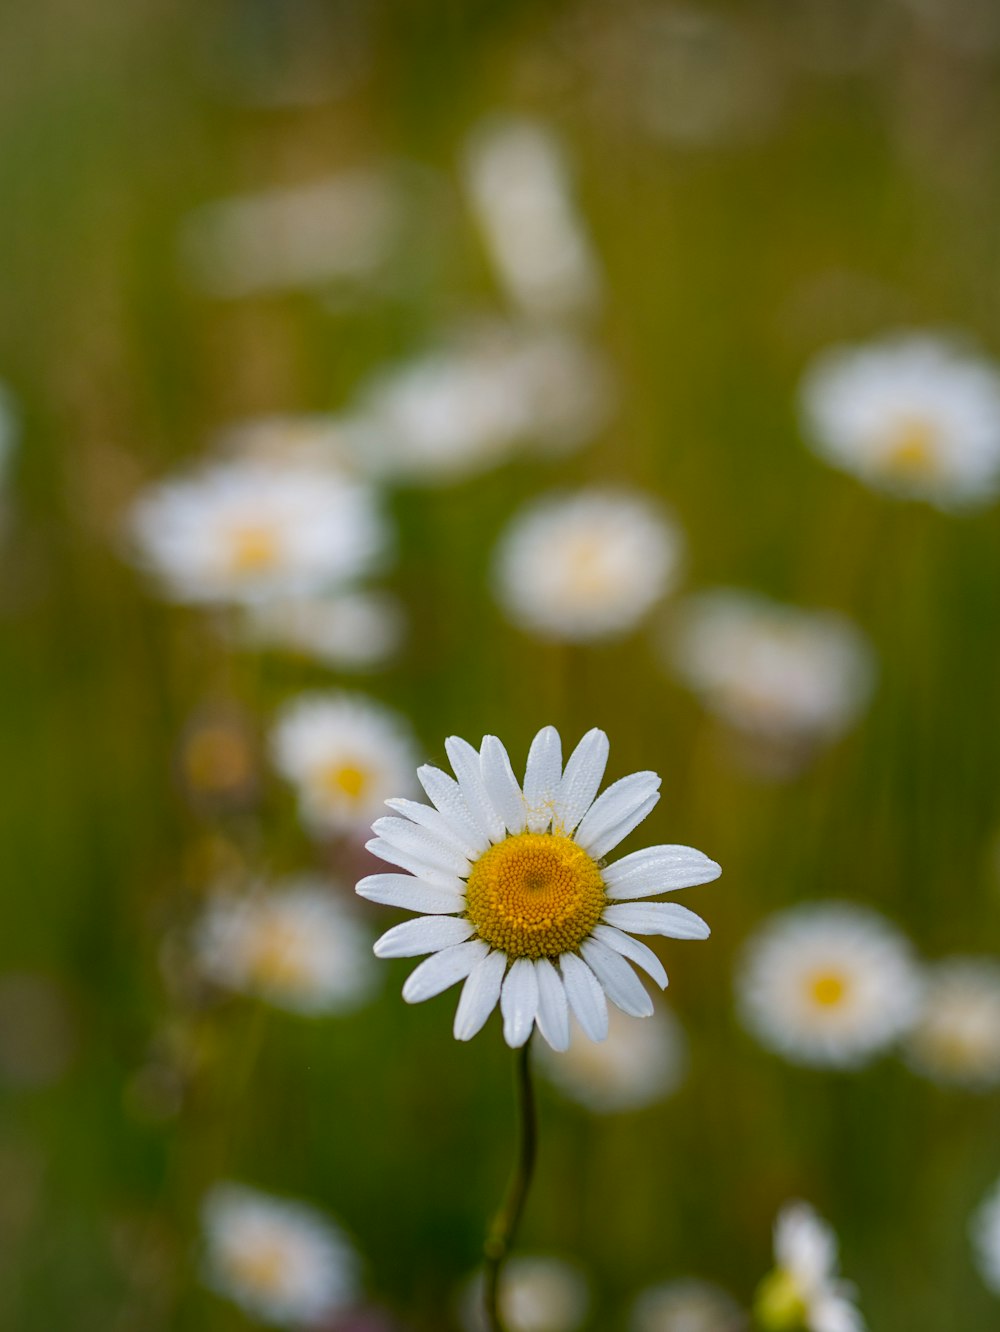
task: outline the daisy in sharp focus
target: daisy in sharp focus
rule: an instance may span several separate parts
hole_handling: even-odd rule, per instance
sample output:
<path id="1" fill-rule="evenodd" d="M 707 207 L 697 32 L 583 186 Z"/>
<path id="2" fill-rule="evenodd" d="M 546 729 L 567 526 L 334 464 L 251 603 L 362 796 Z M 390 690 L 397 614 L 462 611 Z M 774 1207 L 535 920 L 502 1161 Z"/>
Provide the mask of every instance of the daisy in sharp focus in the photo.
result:
<path id="1" fill-rule="evenodd" d="M 906 1042 L 907 1060 L 916 1071 L 938 1082 L 966 1087 L 971 1090 L 985 1090 L 1000 1085 L 1000 960 L 982 957 L 955 957 L 939 962 L 925 972 L 925 988 L 919 1014 Z"/>
<path id="2" fill-rule="evenodd" d="M 679 529 L 654 501 L 642 495 L 591 488 L 576 494 L 534 501 L 515 516 L 502 537 L 495 557 L 494 582 L 498 599 L 510 618 L 523 629 L 553 640 L 586 641 L 620 636 L 632 629 L 676 581 L 683 543 Z"/>
<path id="3" fill-rule="evenodd" d="M 972 352 L 958 340 L 923 334 L 900 334 L 866 346 L 832 348 L 820 354 L 803 379 L 800 394 L 804 430 L 811 445 L 823 459 L 876 487 L 904 497 L 930 501 L 942 507 L 972 506 L 986 502 L 995 494 L 1000 478 L 1000 371 L 995 364 Z"/>
<path id="4" fill-rule="evenodd" d="M 920 1000 L 920 978 L 908 944 L 895 928 L 870 909 L 846 903 L 807 904 L 787 910 L 769 919 L 747 943 L 736 981 L 738 1006 L 745 1025 L 765 1046 L 797 1064 L 846 1068 L 860 1068 L 902 1035 L 915 1019 Z"/>
<path id="5" fill-rule="evenodd" d="M 970 1230 L 977 1262 L 984 1281 L 993 1292 L 1000 1296 L 1000 1180 L 973 1215 Z"/>
<path id="6" fill-rule="evenodd" d="M 271 597 L 309 593 L 369 572 L 386 546 L 386 532 L 370 488 L 322 470 L 255 461 L 215 463 L 187 476 L 158 484 L 142 494 L 130 513 L 130 524 L 137 560 L 159 578 L 168 596 L 180 602 L 252 604 Z"/>
<path id="7" fill-rule="evenodd" d="M 785 1205 L 776 1220 L 774 1234 L 775 1269 L 760 1286 L 755 1303 L 755 1314 L 761 1328 L 769 1332 L 865 1332 L 865 1322 L 856 1304 L 856 1292 L 852 1284 L 838 1277 L 838 1237 L 807 1203 L 797 1202 Z"/>
<path id="8" fill-rule="evenodd" d="M 358 1294 L 358 1259 L 353 1247 L 334 1223 L 306 1204 L 270 1196 L 237 1184 L 226 1183 L 214 1186 L 203 1203 L 202 1217 L 206 1248 L 206 1279 L 209 1285 L 253 1316 L 278 1327 L 313 1327 L 351 1305 Z"/>
<path id="9" fill-rule="evenodd" d="M 484 736 L 480 750 L 454 736 L 445 745 L 456 779 L 429 765 L 417 770 L 431 806 L 400 799 L 387 802 L 397 813 L 375 822 L 369 851 L 405 872 L 371 875 L 356 886 L 361 897 L 423 914 L 391 929 L 375 944 L 376 955 L 386 958 L 432 955 L 412 972 L 402 991 L 407 1002 L 421 1002 L 464 980 L 454 1025 L 455 1038 L 467 1041 L 480 1030 L 499 1001 L 505 1039 L 512 1048 L 524 1045 L 536 1025 L 553 1050 L 568 1049 L 570 1011 L 590 1040 L 602 1041 L 608 1032 L 607 998 L 630 1016 L 647 1016 L 654 1010 L 651 999 L 628 963 L 644 969 L 662 988 L 668 978 L 657 956 L 632 933 L 687 939 L 707 938 L 710 929 L 698 916 L 680 905 L 638 900 L 717 879 L 721 867 L 700 852 L 685 846 L 651 846 L 607 866 L 604 858 L 651 812 L 659 798 L 660 778 L 650 771 L 621 778 L 598 796 L 609 750 L 608 737 L 599 729 L 588 731 L 563 767 L 560 734 L 547 726 L 532 741 L 522 790 L 504 747 L 495 736 Z"/>

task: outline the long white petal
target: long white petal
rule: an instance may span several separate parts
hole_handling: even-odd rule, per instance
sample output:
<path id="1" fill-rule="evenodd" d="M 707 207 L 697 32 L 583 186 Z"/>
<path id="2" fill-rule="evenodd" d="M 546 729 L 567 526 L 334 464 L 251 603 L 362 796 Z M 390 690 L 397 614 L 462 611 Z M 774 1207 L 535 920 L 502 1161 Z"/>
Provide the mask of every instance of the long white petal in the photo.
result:
<path id="1" fill-rule="evenodd" d="M 474 927 L 467 919 L 443 916 L 426 916 L 399 924 L 391 928 L 376 941 L 373 951 L 379 958 L 411 957 L 439 951 L 465 941 L 474 933 Z"/>
<path id="2" fill-rule="evenodd" d="M 659 792 L 654 792 L 627 816 L 604 832 L 602 836 L 592 840 L 589 849 L 589 854 L 595 859 L 600 859 L 627 837 L 648 815 L 660 800 Z"/>
<path id="3" fill-rule="evenodd" d="M 489 946 L 479 940 L 472 940 L 443 949 L 427 958 L 414 969 L 403 986 L 402 996 L 407 1003 L 421 1002 L 440 993 L 468 976 L 475 965 L 487 955 Z"/>
<path id="4" fill-rule="evenodd" d="M 386 805 L 414 823 L 426 828 L 441 840 L 458 847 L 469 860 L 475 860 L 485 848 L 484 840 L 475 833 L 469 821 L 450 820 L 434 807 L 403 798 L 390 798 L 385 801 Z"/>
<path id="5" fill-rule="evenodd" d="M 560 966 L 569 1005 L 587 1036 L 595 1042 L 604 1041 L 608 1032 L 608 1016 L 605 995 L 600 983 L 586 964 L 574 954 L 566 953 L 560 957 Z"/>
<path id="6" fill-rule="evenodd" d="M 530 832 L 543 832 L 553 819 L 555 802 L 562 775 L 561 741 L 558 733 L 554 727 L 548 725 L 538 732 L 531 744 L 526 765 L 524 788 L 524 798 L 528 809 L 527 826 Z"/>
<path id="7" fill-rule="evenodd" d="M 693 912 L 677 904 L 639 902 L 606 906 L 603 915 L 604 921 L 627 932 L 642 934 L 653 934 L 680 939 L 706 939 L 710 933 L 708 924 Z"/>
<path id="8" fill-rule="evenodd" d="M 356 893 L 367 900 L 389 906 L 402 908 L 425 914 L 454 914 L 465 910 L 465 899 L 462 894 L 431 886 L 412 876 L 400 874 L 378 874 L 364 877 L 356 886 Z"/>
<path id="9" fill-rule="evenodd" d="M 502 819 L 508 831 L 513 835 L 524 831 L 526 820 L 526 809 L 521 789 L 514 774 L 507 750 L 496 736 L 488 735 L 483 738 L 480 754 L 482 779 L 492 803 Z"/>
<path id="10" fill-rule="evenodd" d="M 606 789 L 590 808 L 577 828 L 575 839 L 583 849 L 595 856 L 592 846 L 603 839 L 607 833 L 641 806 L 651 794 L 659 790 L 660 780 L 658 775 L 648 770 L 623 777 Z"/>
<path id="11" fill-rule="evenodd" d="M 505 1041 L 512 1048 L 518 1048 L 527 1041 L 536 1017 L 538 1004 L 538 987 L 533 964 L 529 958 L 518 958 L 510 968 L 502 987 L 500 1001 L 504 1022 L 503 1027 Z"/>
<path id="12" fill-rule="evenodd" d="M 677 845 L 663 845 L 651 847 L 632 853 L 604 869 L 602 873 L 609 897 L 614 900 L 631 900 L 709 882 L 719 877 L 722 867 L 695 848 Z"/>
<path id="13" fill-rule="evenodd" d="M 479 753 L 466 741 L 455 735 L 445 740 L 445 748 L 467 806 L 477 825 L 485 831 L 490 841 L 496 843 L 505 837 L 505 828 L 501 817 L 489 797 L 482 779 Z"/>
<path id="14" fill-rule="evenodd" d="M 454 1022 L 454 1035 L 457 1040 L 467 1041 L 479 1032 L 496 1006 L 499 999 L 507 962 L 506 954 L 494 950 L 474 966 L 467 979 L 461 995 Z"/>
<path id="15" fill-rule="evenodd" d="M 488 848 L 490 841 L 486 826 L 481 827 L 469 809 L 458 783 L 446 773 L 431 765 L 423 765 L 416 770 L 418 778 L 430 800 L 452 829 L 480 853 Z"/>
<path id="16" fill-rule="evenodd" d="M 583 941 L 581 949 L 584 958 L 603 987 L 608 997 L 617 1007 L 630 1016 L 643 1017 L 651 1015 L 653 1011 L 653 1001 L 626 960 L 618 953 L 599 940 L 591 937 Z"/>
<path id="17" fill-rule="evenodd" d="M 456 875 L 431 864 L 421 857 L 391 845 L 381 838 L 374 838 L 365 843 L 367 850 L 378 858 L 417 876 L 432 886 L 464 894 L 465 885 Z"/>
<path id="18" fill-rule="evenodd" d="M 571 833 L 594 802 L 603 777 L 609 752 L 608 736 L 602 730 L 595 728 L 585 734 L 567 761 L 555 800 L 555 816 L 557 825 L 566 833 Z"/>
<path id="19" fill-rule="evenodd" d="M 470 872 L 469 860 L 452 843 L 444 842 L 432 832 L 398 816 L 387 816 L 376 819 L 372 826 L 373 832 L 391 846 L 412 855 L 434 867 L 462 878 Z"/>
<path id="20" fill-rule="evenodd" d="M 644 970 L 662 990 L 668 986 L 668 976 L 662 963 L 655 953 L 647 945 L 618 929 L 606 924 L 599 923 L 593 930 L 593 937 L 597 938 Z"/>
<path id="21" fill-rule="evenodd" d="M 537 1023 L 542 1035 L 553 1050 L 561 1052 L 568 1049 L 570 1039 L 568 1013 L 568 1005 L 564 984 L 556 968 L 545 958 L 535 961 L 534 965 L 538 989 L 538 1000 Z"/>

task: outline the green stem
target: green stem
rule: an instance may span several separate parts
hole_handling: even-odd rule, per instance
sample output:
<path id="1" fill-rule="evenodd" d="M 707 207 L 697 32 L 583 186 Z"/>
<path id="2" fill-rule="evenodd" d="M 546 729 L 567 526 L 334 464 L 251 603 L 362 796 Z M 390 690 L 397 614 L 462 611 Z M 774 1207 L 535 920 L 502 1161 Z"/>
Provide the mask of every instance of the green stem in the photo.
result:
<path id="1" fill-rule="evenodd" d="M 518 1118 L 518 1144 L 515 1165 L 505 1197 L 490 1226 L 484 1248 L 484 1297 L 486 1321 L 489 1332 L 505 1332 L 498 1306 L 500 1278 L 503 1266 L 509 1254 L 524 1209 L 534 1170 L 537 1152 L 537 1120 L 530 1065 L 529 1051 L 531 1039 L 515 1053 L 515 1082 Z"/>

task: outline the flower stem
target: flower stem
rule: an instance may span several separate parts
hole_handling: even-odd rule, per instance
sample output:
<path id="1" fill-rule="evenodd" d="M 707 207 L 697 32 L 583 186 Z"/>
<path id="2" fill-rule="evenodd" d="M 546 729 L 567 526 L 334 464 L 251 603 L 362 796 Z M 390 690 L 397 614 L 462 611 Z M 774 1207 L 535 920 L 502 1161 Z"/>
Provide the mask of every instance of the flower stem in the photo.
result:
<path id="1" fill-rule="evenodd" d="M 537 1152 L 537 1121 L 529 1053 L 531 1038 L 515 1054 L 515 1081 L 518 1121 L 518 1144 L 515 1165 L 505 1197 L 491 1223 L 484 1248 L 484 1294 L 486 1325 L 490 1332 L 506 1332 L 498 1308 L 499 1286 L 502 1269 L 511 1249 L 525 1205 L 532 1180 Z"/>

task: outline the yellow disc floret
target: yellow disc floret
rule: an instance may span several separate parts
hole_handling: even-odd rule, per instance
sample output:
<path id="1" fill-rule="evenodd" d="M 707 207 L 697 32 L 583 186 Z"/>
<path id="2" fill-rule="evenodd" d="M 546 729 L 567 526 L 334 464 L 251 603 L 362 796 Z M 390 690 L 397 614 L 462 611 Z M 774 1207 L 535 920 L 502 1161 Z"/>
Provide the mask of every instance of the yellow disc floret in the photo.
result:
<path id="1" fill-rule="evenodd" d="M 550 834 L 522 833 L 494 845 L 477 860 L 467 882 L 467 915 L 481 939 L 512 957 L 543 958 L 574 951 L 598 923 L 606 902 L 605 888 L 597 863 L 570 838 Z"/>

